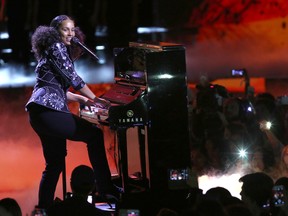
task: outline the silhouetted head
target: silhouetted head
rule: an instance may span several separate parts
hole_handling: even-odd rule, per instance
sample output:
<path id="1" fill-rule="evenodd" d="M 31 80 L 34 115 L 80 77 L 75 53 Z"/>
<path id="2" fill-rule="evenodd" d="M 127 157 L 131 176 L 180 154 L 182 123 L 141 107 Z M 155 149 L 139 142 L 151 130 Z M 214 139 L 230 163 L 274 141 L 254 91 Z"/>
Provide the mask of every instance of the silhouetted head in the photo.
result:
<path id="1" fill-rule="evenodd" d="M 248 202 L 247 201 L 256 203 L 259 208 L 263 207 L 263 205 L 267 204 L 267 201 L 271 199 L 272 194 L 272 190 L 274 183 L 272 178 L 266 174 L 261 172 L 257 172 L 257 173 L 246 174 L 239 179 L 240 182 L 243 182 L 241 194 L 241 198 L 244 202 Z"/>
<path id="2" fill-rule="evenodd" d="M 72 191 L 74 194 L 87 195 L 94 189 L 95 185 L 95 177 L 93 169 L 88 166 L 84 165 L 79 165 L 81 166 L 77 166 L 72 172 L 71 176 L 71 180 L 70 182 Z"/>
<path id="3" fill-rule="evenodd" d="M 1 210 L 0 215 L 5 214 L 13 216 L 22 216 L 22 212 L 20 207 L 18 203 L 15 199 L 7 197 L 8 198 L 4 198 L 0 200 L 0 208 L 2 208 L 2 212 Z M 5 213 L 4 212 L 2 213 L 3 209 L 5 212 Z"/>
<path id="4" fill-rule="evenodd" d="M 225 187 L 221 187 L 217 186 L 219 187 L 214 187 L 209 189 L 209 190 L 206 191 L 205 196 L 210 197 L 208 198 L 214 199 L 220 202 L 221 203 L 225 202 L 225 200 L 230 198 L 231 196 L 231 194 L 228 189 L 224 188 Z"/>

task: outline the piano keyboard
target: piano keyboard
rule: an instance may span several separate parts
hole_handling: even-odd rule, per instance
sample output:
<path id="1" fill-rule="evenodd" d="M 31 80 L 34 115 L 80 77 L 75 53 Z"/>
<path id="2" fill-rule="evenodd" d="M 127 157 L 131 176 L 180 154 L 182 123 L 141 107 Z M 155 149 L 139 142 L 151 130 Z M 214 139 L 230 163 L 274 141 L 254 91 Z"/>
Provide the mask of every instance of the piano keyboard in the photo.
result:
<path id="1" fill-rule="evenodd" d="M 109 116 L 108 112 L 110 111 L 107 109 L 103 109 L 98 107 L 92 106 L 91 105 L 91 110 L 89 110 L 89 107 L 85 106 L 82 108 L 80 108 L 79 112 L 79 116 L 84 119 L 85 119 L 90 122 L 97 124 L 109 123 L 108 122 L 107 120 Z"/>

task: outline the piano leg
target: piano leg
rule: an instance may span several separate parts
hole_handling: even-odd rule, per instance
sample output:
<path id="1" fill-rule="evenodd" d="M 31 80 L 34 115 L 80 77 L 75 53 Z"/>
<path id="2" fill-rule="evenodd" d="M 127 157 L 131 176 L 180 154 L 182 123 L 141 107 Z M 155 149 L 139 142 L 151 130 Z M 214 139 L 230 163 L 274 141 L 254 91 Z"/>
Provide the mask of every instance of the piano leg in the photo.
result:
<path id="1" fill-rule="evenodd" d="M 138 132 L 139 148 L 140 155 L 141 171 L 142 179 L 145 180 L 146 180 L 147 176 L 146 165 L 145 142 L 145 126 L 139 126 L 138 128 Z"/>
<path id="2" fill-rule="evenodd" d="M 124 193 L 129 193 L 129 189 L 128 180 L 129 179 L 128 172 L 128 167 L 127 148 L 127 129 L 125 128 L 118 128 L 117 131 L 118 148 L 119 154 L 119 169 L 122 182 L 122 185 Z"/>

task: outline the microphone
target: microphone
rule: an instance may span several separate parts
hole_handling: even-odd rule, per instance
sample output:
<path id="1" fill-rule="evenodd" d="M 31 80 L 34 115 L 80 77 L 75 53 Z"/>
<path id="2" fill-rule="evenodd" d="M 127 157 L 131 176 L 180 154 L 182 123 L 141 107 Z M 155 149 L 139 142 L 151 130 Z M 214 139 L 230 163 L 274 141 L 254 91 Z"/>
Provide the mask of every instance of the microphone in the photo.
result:
<path id="1" fill-rule="evenodd" d="M 80 41 L 77 37 L 73 37 L 71 40 L 72 43 L 73 41 L 73 43 L 78 45 L 83 49 L 89 53 L 91 55 L 97 60 L 99 60 L 98 56 L 95 55 L 97 54 L 95 54 L 88 48 L 82 43 Z"/>

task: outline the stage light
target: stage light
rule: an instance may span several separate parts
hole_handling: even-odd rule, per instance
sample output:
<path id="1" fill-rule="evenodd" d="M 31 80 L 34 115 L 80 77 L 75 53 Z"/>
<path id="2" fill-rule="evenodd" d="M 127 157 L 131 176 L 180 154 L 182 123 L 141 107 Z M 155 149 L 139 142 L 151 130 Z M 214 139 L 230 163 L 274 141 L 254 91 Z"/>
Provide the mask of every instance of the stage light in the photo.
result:
<path id="1" fill-rule="evenodd" d="M 239 149 L 239 152 L 238 153 L 240 158 L 247 158 L 247 150 L 245 149 Z"/>

